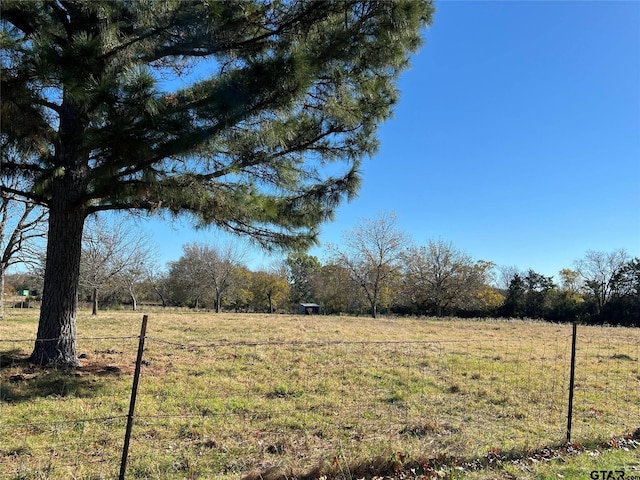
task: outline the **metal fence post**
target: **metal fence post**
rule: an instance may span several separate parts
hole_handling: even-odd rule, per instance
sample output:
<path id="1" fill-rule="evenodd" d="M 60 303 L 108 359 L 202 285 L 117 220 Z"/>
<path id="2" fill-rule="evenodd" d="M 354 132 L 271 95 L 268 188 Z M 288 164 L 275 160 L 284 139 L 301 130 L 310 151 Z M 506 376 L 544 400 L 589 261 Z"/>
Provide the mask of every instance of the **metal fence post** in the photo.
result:
<path id="1" fill-rule="evenodd" d="M 573 407 L 573 402 L 575 378 L 576 349 L 577 326 L 577 322 L 573 321 L 572 338 L 571 360 L 570 369 L 569 393 L 568 406 L 566 438 L 567 443 L 571 442 L 572 419 Z"/>
<path id="2" fill-rule="evenodd" d="M 140 373 L 147 326 L 148 316 L 144 314 L 142 322 L 135 369 L 128 416 L 124 442 L 120 469 L 119 480 L 124 480 L 126 471 L 127 461 L 130 439 L 132 430 L 135 406 Z"/>

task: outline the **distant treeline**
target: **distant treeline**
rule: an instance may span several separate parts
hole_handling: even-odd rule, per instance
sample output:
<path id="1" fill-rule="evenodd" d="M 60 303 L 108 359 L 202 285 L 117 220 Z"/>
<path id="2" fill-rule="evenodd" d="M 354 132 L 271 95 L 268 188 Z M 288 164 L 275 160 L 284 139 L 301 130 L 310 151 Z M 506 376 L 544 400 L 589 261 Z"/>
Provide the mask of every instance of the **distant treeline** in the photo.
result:
<path id="1" fill-rule="evenodd" d="M 558 281 L 531 270 L 520 272 L 513 268 L 499 268 L 490 262 L 474 260 L 448 243 L 436 241 L 422 247 L 406 248 L 387 262 L 374 262 L 364 254 L 358 261 L 344 255 L 330 255 L 325 262 L 305 253 L 291 254 L 285 261 L 265 271 L 252 271 L 243 264 L 242 257 L 230 246 L 219 247 L 200 244 L 185 245 L 182 257 L 161 270 L 145 268 L 142 262 L 137 262 L 135 273 L 120 265 L 118 274 L 106 272 L 109 262 L 100 261 L 102 284 L 86 282 L 80 301 L 92 301 L 96 312 L 98 304 L 111 306 L 126 305 L 135 309 L 138 302 L 217 311 L 298 313 L 302 303 L 316 303 L 323 314 L 371 315 L 373 304 L 375 314 L 392 315 L 527 318 L 561 322 L 579 321 L 584 323 L 640 326 L 640 259 L 628 257 L 622 249 L 611 253 L 588 251 L 584 258 L 574 262 L 576 268 L 559 271 Z M 7 276 L 5 293 L 42 290 L 37 275 L 22 273 Z M 93 270 L 85 264 L 84 271 Z"/>

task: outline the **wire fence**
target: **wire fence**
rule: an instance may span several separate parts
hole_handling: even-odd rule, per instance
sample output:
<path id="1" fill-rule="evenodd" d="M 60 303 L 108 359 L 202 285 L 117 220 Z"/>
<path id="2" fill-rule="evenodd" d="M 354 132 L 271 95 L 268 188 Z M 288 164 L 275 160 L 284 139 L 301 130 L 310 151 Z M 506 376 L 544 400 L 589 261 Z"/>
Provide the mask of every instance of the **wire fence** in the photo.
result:
<path id="1" fill-rule="evenodd" d="M 458 341 L 350 342 L 255 342 L 177 343 L 147 335 L 145 339 L 132 433 L 128 447 L 127 478 L 213 478 L 284 469 L 288 472 L 309 472 L 328 464 L 349 479 L 351 466 L 384 459 L 479 457 L 490 451 L 525 452 L 562 443 L 566 438 L 572 339 L 570 326 L 559 326 L 553 338 L 505 340 L 498 337 Z M 117 478 L 121 465 L 139 337 L 79 338 L 84 367 L 73 373 L 37 369 L 15 361 L 19 353 L 30 350 L 32 340 L 0 340 L 2 354 L 0 478 Z M 640 335 L 634 329 L 578 328 L 571 441 L 581 444 L 635 431 L 640 425 Z"/>

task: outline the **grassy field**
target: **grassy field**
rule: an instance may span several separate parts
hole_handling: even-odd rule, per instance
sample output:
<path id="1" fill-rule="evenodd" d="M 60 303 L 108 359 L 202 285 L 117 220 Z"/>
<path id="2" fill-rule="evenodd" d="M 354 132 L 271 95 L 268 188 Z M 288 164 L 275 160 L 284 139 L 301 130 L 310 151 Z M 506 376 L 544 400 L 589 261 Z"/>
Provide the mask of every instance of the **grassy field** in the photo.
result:
<path id="1" fill-rule="evenodd" d="M 149 323 L 126 478 L 353 478 L 394 476 L 398 478 L 589 478 L 592 470 L 626 470 L 627 476 L 640 475 L 638 453 L 640 418 L 640 330 L 579 326 L 572 442 L 565 444 L 571 337 L 571 326 L 521 321 L 467 321 L 456 319 L 390 319 L 220 314 L 171 311 L 148 312 Z M 75 372 L 60 372 L 28 366 L 22 359 L 30 352 L 37 326 L 37 310 L 9 310 L 0 327 L 0 437 L 0 479 L 62 478 L 103 479 L 118 475 L 142 312 L 101 312 L 96 318 L 84 313 L 78 319 L 78 350 L 84 366 Z"/>

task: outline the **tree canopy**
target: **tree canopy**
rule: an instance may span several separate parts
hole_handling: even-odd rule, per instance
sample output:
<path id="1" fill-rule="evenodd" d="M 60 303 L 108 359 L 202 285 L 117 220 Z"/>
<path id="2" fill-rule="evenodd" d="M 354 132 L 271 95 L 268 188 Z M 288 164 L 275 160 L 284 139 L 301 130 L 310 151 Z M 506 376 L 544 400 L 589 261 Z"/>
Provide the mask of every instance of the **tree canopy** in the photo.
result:
<path id="1" fill-rule="evenodd" d="M 340 198 L 356 193 L 359 159 L 376 151 L 375 127 L 389 115 L 398 95 L 393 83 L 420 42 L 420 28 L 430 20 L 431 6 L 425 2 L 117 2 L 8 2 L 3 2 L 3 141 L 22 150 L 18 157 L 4 159 L 3 170 L 34 179 L 31 189 L 19 193 L 48 205 L 55 201 L 60 184 L 73 187 L 67 194 L 86 213 L 117 209 L 167 210 L 175 214 L 191 212 L 200 224 L 214 224 L 233 231 L 247 233 L 264 244 L 308 245 L 319 222 L 329 219 Z M 338 160 L 346 162 L 346 169 L 337 175 L 322 176 L 321 165 Z"/>
<path id="2" fill-rule="evenodd" d="M 70 1 L 2 1 L 1 22 L 2 152 L 2 172 L 28 181 L 28 188 L 12 192 L 49 208 L 49 237 L 41 319 L 33 361 L 77 364 L 75 353 L 75 317 L 82 230 L 87 214 L 108 210 L 133 210 L 191 215 L 196 223 L 248 235 L 264 247 L 305 247 L 315 240 L 318 224 L 329 219 L 339 203 L 357 193 L 360 160 L 376 152 L 376 127 L 390 116 L 398 97 L 395 81 L 421 43 L 421 29 L 431 22 L 433 7 L 431 0 L 393 1 L 152 1 L 148 0 Z"/>

